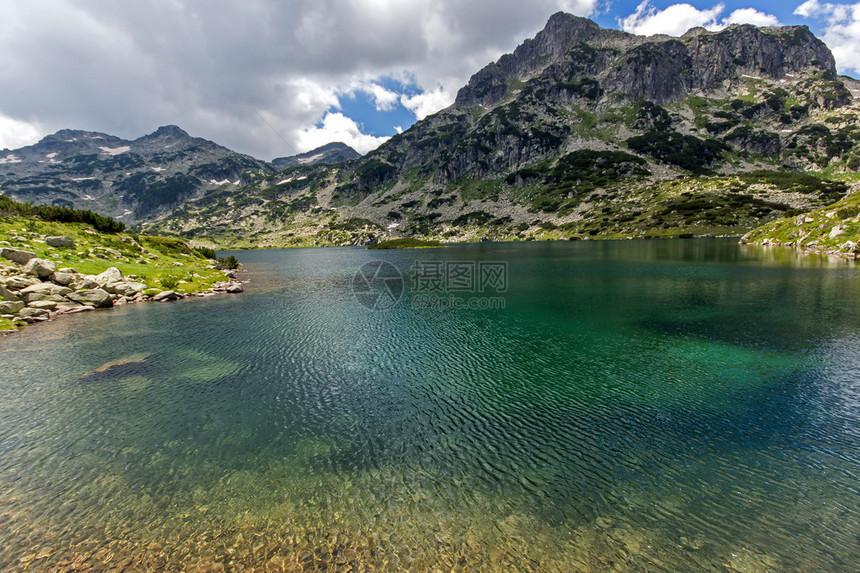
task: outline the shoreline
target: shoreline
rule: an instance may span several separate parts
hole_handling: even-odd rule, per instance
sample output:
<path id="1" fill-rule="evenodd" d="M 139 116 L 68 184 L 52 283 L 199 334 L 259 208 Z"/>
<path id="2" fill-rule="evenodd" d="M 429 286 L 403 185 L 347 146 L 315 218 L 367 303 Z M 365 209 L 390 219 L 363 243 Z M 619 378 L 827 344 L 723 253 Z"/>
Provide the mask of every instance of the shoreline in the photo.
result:
<path id="1" fill-rule="evenodd" d="M 851 261 L 860 261 L 860 251 L 853 250 L 848 252 L 841 250 L 837 247 L 829 247 L 817 249 L 810 249 L 805 246 L 799 245 L 795 242 L 783 243 L 769 240 L 748 242 L 742 239 L 739 244 L 745 246 L 770 247 L 776 247 L 790 249 L 800 255 L 812 256 L 816 255 L 821 256 L 836 256 Z"/>
<path id="2" fill-rule="evenodd" d="M 238 294 L 244 292 L 244 283 L 238 279 L 230 281 L 230 285 L 238 285 L 233 287 L 241 290 L 228 291 L 224 288 L 217 288 L 185 293 L 178 293 L 174 291 L 162 291 L 162 296 L 156 300 L 156 296 L 145 296 L 138 298 L 121 297 L 114 301 L 112 305 L 103 307 L 96 307 L 85 305 L 64 311 L 56 312 L 49 311 L 47 315 L 42 315 L 29 319 L 21 319 L 27 324 L 13 324 L 12 328 L 0 330 L 0 339 L 22 332 L 29 326 L 36 324 L 49 323 L 66 316 L 70 316 L 98 310 L 103 311 L 119 307 L 147 303 L 163 303 L 176 302 L 189 299 L 206 298 L 229 294 Z"/>
<path id="3" fill-rule="evenodd" d="M 179 281 L 170 288 L 151 288 L 136 275 L 125 276 L 115 265 L 96 275 L 83 274 L 71 267 L 57 268 L 58 263 L 40 258 L 33 253 L 4 247 L 0 249 L 0 316 L 3 320 L 0 336 L 21 331 L 26 326 L 37 323 L 50 322 L 62 316 L 146 302 L 171 302 L 191 298 L 202 298 L 223 294 L 236 294 L 244 292 L 243 282 L 238 278 L 238 269 L 222 271 L 225 280 L 212 283 L 209 288 L 184 292 L 178 292 Z"/>

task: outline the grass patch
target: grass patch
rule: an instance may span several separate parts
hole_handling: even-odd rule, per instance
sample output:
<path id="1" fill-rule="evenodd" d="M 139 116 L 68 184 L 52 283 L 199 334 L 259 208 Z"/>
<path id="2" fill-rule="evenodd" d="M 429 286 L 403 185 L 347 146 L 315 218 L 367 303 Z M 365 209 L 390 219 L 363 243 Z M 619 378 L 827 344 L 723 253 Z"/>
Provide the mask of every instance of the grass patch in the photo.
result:
<path id="1" fill-rule="evenodd" d="M 57 268 L 72 268 L 83 274 L 96 275 L 111 267 L 117 267 L 126 278 L 133 276 L 150 287 L 161 289 L 162 279 L 172 276 L 177 280 L 176 291 L 182 293 L 202 291 L 211 288 L 214 283 L 226 280 L 224 273 L 211 267 L 215 262 L 200 254 L 180 239 L 169 237 L 158 237 L 121 233 L 109 234 L 95 231 L 91 225 L 83 223 L 67 223 L 9 216 L 0 219 L 0 240 L 11 243 L 11 248 L 33 252 L 37 257 L 55 262 Z M 71 237 L 75 243 L 74 249 L 57 249 L 47 246 L 40 238 L 48 235 Z"/>

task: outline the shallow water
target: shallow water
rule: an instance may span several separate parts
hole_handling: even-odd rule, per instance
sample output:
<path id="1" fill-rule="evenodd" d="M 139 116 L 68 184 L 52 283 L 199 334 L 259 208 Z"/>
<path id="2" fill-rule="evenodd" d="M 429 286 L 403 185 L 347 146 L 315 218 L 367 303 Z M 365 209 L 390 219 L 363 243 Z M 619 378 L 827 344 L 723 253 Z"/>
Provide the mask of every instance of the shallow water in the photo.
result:
<path id="1" fill-rule="evenodd" d="M 309 249 L 236 253 L 251 280 L 245 295 L 130 307 L 72 316 L 0 339 L 0 571 L 107 567 L 188 569 L 604 571 L 608 570 L 847 571 L 860 560 L 860 268 L 843 261 L 795 256 L 789 251 L 744 247 L 722 240 L 461 245 L 429 250 Z M 444 296 L 492 302 L 475 309 L 420 307 L 428 290 L 417 290 L 409 271 L 436 262 L 507 263 L 505 292 L 447 292 Z M 352 294 L 358 268 L 375 259 L 385 260 L 405 274 L 403 298 L 386 310 L 369 310 Z"/>

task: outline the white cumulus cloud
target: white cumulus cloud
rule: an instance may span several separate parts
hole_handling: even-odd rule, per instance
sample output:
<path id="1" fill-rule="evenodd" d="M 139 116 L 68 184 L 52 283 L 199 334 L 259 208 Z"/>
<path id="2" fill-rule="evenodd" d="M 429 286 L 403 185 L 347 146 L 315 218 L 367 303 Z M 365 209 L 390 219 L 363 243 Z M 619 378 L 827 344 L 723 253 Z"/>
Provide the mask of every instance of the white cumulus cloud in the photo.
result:
<path id="1" fill-rule="evenodd" d="M 410 96 L 404 95 L 400 96 L 400 103 L 414 114 L 418 120 L 420 120 L 452 104 L 455 96 L 440 85 L 433 89 L 425 91 L 421 93 Z"/>
<path id="2" fill-rule="evenodd" d="M 328 112 L 323 118 L 320 126 L 315 126 L 299 130 L 296 135 L 297 147 L 300 151 L 313 149 L 331 142 L 343 142 L 362 154 L 374 149 L 389 139 L 388 137 L 376 137 L 362 132 L 360 126 L 352 119 L 339 112 Z"/>
<path id="3" fill-rule="evenodd" d="M 42 133 L 39 126 L 23 121 L 0 115 L 0 149 L 14 149 L 34 144 L 41 138 Z"/>
<path id="4" fill-rule="evenodd" d="M 753 8 L 742 8 L 732 12 L 723 22 L 727 24 L 752 24 L 758 26 L 778 26 L 780 23 L 776 16 L 759 11 Z"/>
<path id="5" fill-rule="evenodd" d="M 700 10 L 689 4 L 685 3 L 671 5 L 662 11 L 657 9 L 646 0 L 638 5 L 634 13 L 618 21 L 621 29 L 628 32 L 641 35 L 667 34 L 674 36 L 680 36 L 690 29 L 696 27 L 704 27 L 710 29 L 718 28 L 717 17 L 724 11 L 724 6 L 719 4 L 710 9 Z"/>
<path id="6" fill-rule="evenodd" d="M 843 72 L 851 71 L 856 74 L 860 72 L 860 3 L 850 4 L 821 3 L 816 0 L 808 0 L 795 9 L 794 14 L 802 17 L 824 21 L 825 25 L 823 39 L 834 55 L 838 68 Z"/>
<path id="7" fill-rule="evenodd" d="M 699 9 L 687 3 L 673 4 L 662 10 L 656 8 L 646 0 L 638 5 L 634 13 L 617 21 L 622 30 L 632 33 L 643 35 L 665 34 L 673 36 L 680 36 L 690 29 L 696 27 L 702 27 L 714 31 L 721 30 L 732 24 L 751 24 L 759 26 L 771 26 L 780 25 L 777 17 L 752 8 L 743 8 L 732 11 L 727 17 L 720 19 L 721 14 L 726 10 L 724 4 L 717 4 L 711 8 Z"/>
<path id="8" fill-rule="evenodd" d="M 132 139 L 168 123 L 226 146 L 265 159 L 290 153 L 288 145 L 301 151 L 320 130 L 314 126 L 330 124 L 340 110 L 338 100 L 359 84 L 381 112 L 405 103 L 382 78 L 411 77 L 407 107 L 420 118 L 447 106 L 472 74 L 539 31 L 554 12 L 562 9 L 583 17 L 593 14 L 600 0 L 494 0 L 492 4 L 475 0 L 255 0 L 239 3 L 229 0 L 139 0 L 132 2 L 29 0 L 0 2 L 0 91 L 5 116 L 40 126 L 41 135 L 66 127 L 101 131 Z M 364 149 L 371 139 L 362 139 Z"/>
<path id="9" fill-rule="evenodd" d="M 391 111 L 397 105 L 399 98 L 399 94 L 377 83 L 373 80 L 360 81 L 356 80 L 345 86 L 338 88 L 339 95 L 343 95 L 349 97 L 354 97 L 356 93 L 361 92 L 371 96 L 377 111 Z"/>

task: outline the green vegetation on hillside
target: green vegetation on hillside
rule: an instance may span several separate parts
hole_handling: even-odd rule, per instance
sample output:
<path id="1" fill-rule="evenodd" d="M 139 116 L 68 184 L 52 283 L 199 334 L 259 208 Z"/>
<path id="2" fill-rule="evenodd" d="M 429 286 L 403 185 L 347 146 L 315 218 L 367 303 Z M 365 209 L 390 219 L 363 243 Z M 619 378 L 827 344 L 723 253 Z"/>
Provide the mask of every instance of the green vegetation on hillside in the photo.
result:
<path id="1" fill-rule="evenodd" d="M 545 162 L 520 170 L 507 177 L 506 182 L 511 185 L 519 183 L 529 186 L 531 204 L 536 210 L 565 214 L 580 204 L 584 196 L 596 188 L 609 186 L 623 178 L 641 176 L 650 174 L 645 160 L 625 152 L 616 151 L 579 150 L 563 156 L 550 170 Z"/>
<path id="2" fill-rule="evenodd" d="M 68 222 L 53 220 L 56 216 L 74 221 L 87 220 L 96 221 L 100 228 L 115 228 L 105 224 L 105 218 L 93 213 L 64 208 L 41 209 L 18 203 L 0 194 L 0 247 L 34 253 L 39 258 L 53 262 L 56 268 L 70 268 L 83 275 L 97 275 L 112 267 L 118 268 L 125 277 L 147 285 L 150 289 L 145 292 L 151 294 L 162 290 L 168 284 L 178 293 L 200 292 L 213 288 L 214 284 L 227 280 L 220 268 L 234 268 L 235 258 L 228 257 L 217 262 L 210 259 L 211 250 L 196 250 L 179 238 L 141 235 L 121 232 L 99 232 L 94 224 L 87 222 Z M 69 237 L 75 242 L 72 248 L 51 247 L 44 241 L 47 236 Z M 5 268 L 4 275 L 14 270 L 14 262 L 0 258 L 0 266 Z M 11 320 L 1 320 L 0 329 L 13 327 Z"/>
<path id="3" fill-rule="evenodd" d="M 125 230 L 124 223 L 97 214 L 91 211 L 75 209 L 68 207 L 45 205 L 32 205 L 14 201 L 4 195 L 0 194 L 0 218 L 5 218 L 15 216 L 26 218 L 69 223 L 84 223 L 90 225 L 97 231 L 105 233 L 119 233 Z"/>
<path id="4" fill-rule="evenodd" d="M 806 213 L 795 214 L 764 225 L 752 231 L 743 237 L 743 242 L 753 244 L 791 245 L 804 249 L 838 254 L 855 258 L 860 248 L 860 192 L 856 192 L 835 203 Z"/>
<path id="5" fill-rule="evenodd" d="M 384 241 L 368 246 L 368 249 L 380 250 L 395 249 L 428 248 L 443 246 L 443 243 L 436 241 L 431 241 L 412 238 L 401 238 Z"/>

